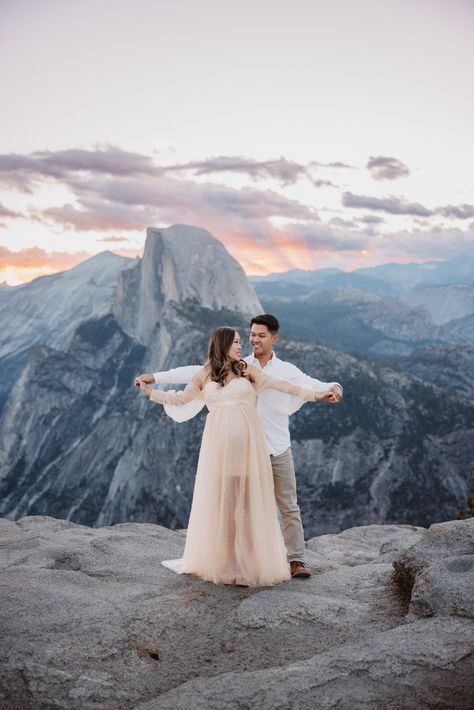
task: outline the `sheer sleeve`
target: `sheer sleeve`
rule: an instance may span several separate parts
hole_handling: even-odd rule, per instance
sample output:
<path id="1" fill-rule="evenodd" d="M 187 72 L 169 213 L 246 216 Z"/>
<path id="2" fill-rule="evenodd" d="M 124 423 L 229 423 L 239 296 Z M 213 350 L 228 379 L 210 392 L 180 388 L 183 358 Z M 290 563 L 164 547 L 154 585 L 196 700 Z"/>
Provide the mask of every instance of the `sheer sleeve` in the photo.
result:
<path id="1" fill-rule="evenodd" d="M 155 389 L 150 393 L 150 400 L 160 404 L 169 404 L 178 406 L 182 406 L 201 396 L 201 389 L 193 380 L 184 388 L 186 389 L 177 392 L 174 390 L 166 391 Z"/>
<path id="2" fill-rule="evenodd" d="M 182 390 L 177 392 L 173 390 L 167 391 L 153 389 L 150 395 L 150 400 L 162 405 L 163 403 L 166 414 L 176 421 L 181 422 L 185 421 L 193 417 L 203 409 L 205 403 L 202 394 L 203 380 L 201 375 L 202 367 L 200 373 L 194 376 L 191 382 Z"/>
<path id="3" fill-rule="evenodd" d="M 251 373 L 254 381 L 257 394 L 266 389 L 274 389 L 297 397 L 301 404 L 319 399 L 318 393 L 314 388 L 300 385 L 293 383 L 288 380 L 275 378 L 265 374 L 255 368 Z"/>

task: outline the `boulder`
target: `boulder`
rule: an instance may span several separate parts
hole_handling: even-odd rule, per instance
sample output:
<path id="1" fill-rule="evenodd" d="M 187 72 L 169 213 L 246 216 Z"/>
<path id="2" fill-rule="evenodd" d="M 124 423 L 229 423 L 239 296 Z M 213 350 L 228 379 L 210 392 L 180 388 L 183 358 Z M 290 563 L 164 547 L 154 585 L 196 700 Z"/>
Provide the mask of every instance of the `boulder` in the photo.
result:
<path id="1" fill-rule="evenodd" d="M 409 599 L 409 614 L 413 617 L 446 616 L 451 615 L 474 618 L 474 518 L 464 520 L 452 521 L 432 525 L 414 545 L 400 554 L 394 561 L 395 581 L 401 590 Z"/>

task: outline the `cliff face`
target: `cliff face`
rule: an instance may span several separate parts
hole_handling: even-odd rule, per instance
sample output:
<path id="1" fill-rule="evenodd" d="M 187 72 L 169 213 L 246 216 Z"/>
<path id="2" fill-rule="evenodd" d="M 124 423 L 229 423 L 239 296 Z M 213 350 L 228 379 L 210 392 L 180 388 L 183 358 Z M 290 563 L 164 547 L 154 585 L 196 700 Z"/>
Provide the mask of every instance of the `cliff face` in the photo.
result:
<path id="1" fill-rule="evenodd" d="M 2 580 L 0 658 L 0 697 L 3 708 L 27 710 L 41 707 L 162 710 L 250 708 L 311 710 L 315 708 L 419 710 L 423 708 L 471 709 L 474 671 L 474 519 L 434 525 L 428 530 L 409 526 L 366 526 L 306 541 L 306 558 L 314 570 L 311 579 L 294 579 L 272 588 L 243 588 L 213 585 L 190 575 L 176 575 L 159 562 L 182 555 L 185 530 L 173 532 L 157 525 L 130 523 L 95 529 L 50 517 L 28 516 L 14 522 L 0 518 L 0 561 Z"/>
<path id="2" fill-rule="evenodd" d="M 175 225 L 167 229 L 148 229 L 143 258 L 134 269 L 123 274 L 118 286 L 114 307 L 114 314 L 123 329 L 140 342 L 154 349 L 159 358 L 170 346 L 176 334 L 166 326 L 166 320 L 172 320 L 176 306 L 186 309 L 197 308 L 210 311 L 238 313 L 247 319 L 262 311 L 262 307 L 239 264 L 211 234 L 205 230 L 184 225 Z"/>
<path id="3" fill-rule="evenodd" d="M 33 348 L 42 345 L 63 349 L 68 346 L 76 328 L 81 321 L 109 312 L 114 298 L 120 273 L 134 264 L 133 260 L 115 255 L 110 252 L 104 252 L 80 264 L 69 271 L 39 278 L 27 284 L 2 290 L 0 300 L 0 369 L 2 373 L 0 380 L 0 411 L 7 400 L 12 387 L 24 367 Z"/>

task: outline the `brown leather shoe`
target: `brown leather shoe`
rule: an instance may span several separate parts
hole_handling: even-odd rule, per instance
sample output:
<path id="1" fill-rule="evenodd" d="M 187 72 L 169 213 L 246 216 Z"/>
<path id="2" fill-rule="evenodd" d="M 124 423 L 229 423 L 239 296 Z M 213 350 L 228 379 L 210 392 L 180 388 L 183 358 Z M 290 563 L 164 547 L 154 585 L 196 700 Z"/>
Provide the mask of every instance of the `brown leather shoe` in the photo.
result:
<path id="1" fill-rule="evenodd" d="M 311 573 L 310 568 L 308 564 L 300 560 L 294 560 L 290 562 L 291 574 L 292 577 L 305 578 L 310 577 Z"/>

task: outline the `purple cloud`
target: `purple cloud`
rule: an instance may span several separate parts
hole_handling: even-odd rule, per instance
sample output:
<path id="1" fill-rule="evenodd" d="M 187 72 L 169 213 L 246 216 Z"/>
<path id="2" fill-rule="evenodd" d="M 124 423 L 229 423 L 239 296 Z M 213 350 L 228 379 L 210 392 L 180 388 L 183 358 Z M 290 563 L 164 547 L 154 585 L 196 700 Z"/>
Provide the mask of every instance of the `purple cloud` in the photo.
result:
<path id="1" fill-rule="evenodd" d="M 13 211 L 7 208 L 1 203 L 0 204 L 0 217 L 5 218 L 17 218 L 22 216 L 21 214 Z"/>
<path id="2" fill-rule="evenodd" d="M 406 165 L 399 160 L 392 157 L 379 156 L 375 157 L 370 157 L 366 166 L 375 180 L 393 180 L 410 174 L 410 171 Z"/>
<path id="3" fill-rule="evenodd" d="M 295 162 L 286 160 L 283 156 L 276 160 L 259 161 L 238 156 L 220 156 L 200 161 L 195 161 L 179 165 L 167 166 L 166 170 L 175 172 L 181 170 L 190 171 L 197 175 L 204 175 L 222 172 L 233 172 L 245 174 L 254 179 L 262 179 L 271 178 L 279 180 L 284 185 L 294 184 L 302 177 L 311 179 L 307 169 L 304 165 Z"/>
<path id="4" fill-rule="evenodd" d="M 446 217 L 461 219 L 469 219 L 474 217 L 474 206 L 469 204 L 463 204 L 461 205 L 447 205 L 447 206 L 438 208 L 436 212 Z"/>
<path id="5" fill-rule="evenodd" d="M 430 216 L 435 213 L 418 203 L 411 203 L 402 197 L 390 196 L 386 198 L 378 198 L 370 196 L 364 196 L 356 195 L 350 192 L 344 192 L 342 196 L 343 205 L 347 207 L 377 210 L 397 215 Z"/>

